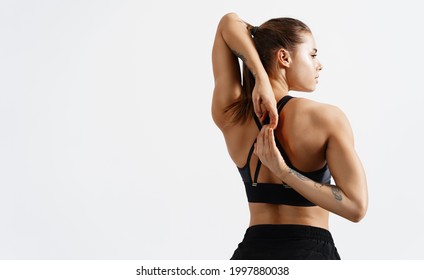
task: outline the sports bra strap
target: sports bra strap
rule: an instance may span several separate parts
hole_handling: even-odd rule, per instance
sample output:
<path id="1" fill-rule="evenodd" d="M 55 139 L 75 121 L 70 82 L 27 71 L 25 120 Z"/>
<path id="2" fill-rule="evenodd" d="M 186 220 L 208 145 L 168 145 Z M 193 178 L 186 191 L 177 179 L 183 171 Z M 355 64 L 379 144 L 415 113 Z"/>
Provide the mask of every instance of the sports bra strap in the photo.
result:
<path id="1" fill-rule="evenodd" d="M 249 151 L 248 156 L 246 163 L 246 165 L 247 167 L 250 163 L 251 158 L 254 150 L 254 146 L 256 142 L 256 140 L 255 140 L 251 147 Z"/>
<path id="2" fill-rule="evenodd" d="M 278 114 L 280 113 L 283 108 L 287 103 L 287 102 L 293 98 L 295 98 L 289 95 L 287 95 L 285 96 L 278 101 L 277 106 Z"/>
<path id="3" fill-rule="evenodd" d="M 261 167 L 261 163 L 262 164 L 260 160 L 258 158 L 258 160 L 254 176 L 253 184 L 251 185 L 256 186 L 259 173 Z"/>
<path id="4" fill-rule="evenodd" d="M 263 129 L 262 128 L 262 125 L 260 121 L 256 115 L 257 114 L 253 113 L 253 117 L 256 124 L 259 130 Z"/>
<path id="5" fill-rule="evenodd" d="M 281 111 L 288 101 L 294 97 L 287 95 L 286 95 L 278 101 L 277 106 L 278 113 L 279 115 Z M 260 170 L 262 164 L 260 160 L 258 159 L 254 176 L 253 182 L 252 186 L 256 186 Z M 253 117 L 258 128 L 260 130 L 262 129 L 262 125 L 255 113 L 253 113 Z M 256 140 L 255 140 L 249 152 L 247 163 L 250 163 L 250 160 L 253 153 L 254 147 Z M 279 144 L 278 140 L 277 142 L 277 146 Z"/>

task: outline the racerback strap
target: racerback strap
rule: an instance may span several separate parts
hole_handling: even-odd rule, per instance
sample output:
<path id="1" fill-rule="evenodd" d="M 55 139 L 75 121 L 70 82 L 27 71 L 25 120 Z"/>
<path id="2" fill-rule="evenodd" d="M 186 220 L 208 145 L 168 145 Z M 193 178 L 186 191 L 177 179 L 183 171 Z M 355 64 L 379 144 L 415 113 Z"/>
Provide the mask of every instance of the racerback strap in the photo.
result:
<path id="1" fill-rule="evenodd" d="M 293 97 L 289 95 L 286 95 L 279 100 L 277 104 L 277 109 L 279 115 L 281 111 L 288 101 L 292 99 Z M 262 161 L 258 160 L 256 167 L 253 181 L 252 186 L 256 186 L 257 185 L 257 181 L 262 163 L 260 162 Z M 262 129 L 262 125 L 260 121 L 257 117 L 256 114 L 253 114 L 254 119 L 257 126 L 260 131 Z M 256 142 L 256 140 L 255 140 L 250 151 L 249 150 L 248 162 L 250 166 L 250 161 L 254 146 Z"/>

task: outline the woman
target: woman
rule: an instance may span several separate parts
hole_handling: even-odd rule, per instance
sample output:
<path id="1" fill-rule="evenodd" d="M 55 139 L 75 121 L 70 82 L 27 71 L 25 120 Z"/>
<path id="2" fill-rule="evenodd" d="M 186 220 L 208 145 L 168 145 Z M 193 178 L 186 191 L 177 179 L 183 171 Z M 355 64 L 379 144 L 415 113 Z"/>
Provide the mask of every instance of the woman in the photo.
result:
<path id="1" fill-rule="evenodd" d="M 291 90 L 310 92 L 315 90 L 322 64 L 317 60 L 317 50 L 311 30 L 300 21 L 289 18 L 272 19 L 257 27 L 253 27 L 239 18 L 237 14 L 231 13 L 223 16 L 218 26 L 212 53 L 213 68 L 215 83 L 212 105 L 212 117 L 223 133 L 230 156 L 239 170 L 244 182 L 249 203 L 250 225 L 231 259 L 341 259 L 328 229 L 329 211 L 355 222 L 360 221 L 366 213 L 368 201 L 366 177 L 361 163 L 355 151 L 351 127 L 345 115 L 337 107 L 302 98 L 293 98 L 287 93 Z M 243 80 L 241 79 L 238 58 L 243 61 Z M 336 185 L 329 185 L 332 176 Z"/>

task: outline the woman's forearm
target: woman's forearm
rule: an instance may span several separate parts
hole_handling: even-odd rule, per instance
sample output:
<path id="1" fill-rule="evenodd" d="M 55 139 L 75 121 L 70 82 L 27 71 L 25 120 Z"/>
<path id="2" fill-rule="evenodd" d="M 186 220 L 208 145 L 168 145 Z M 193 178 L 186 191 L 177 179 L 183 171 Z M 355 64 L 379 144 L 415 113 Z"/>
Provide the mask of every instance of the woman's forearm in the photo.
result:
<path id="1" fill-rule="evenodd" d="M 262 64 L 258 54 L 251 37 L 248 28 L 250 25 L 243 21 L 236 13 L 231 13 L 224 15 L 220 22 L 218 29 L 227 45 L 237 57 L 239 57 L 247 66 L 252 73 L 255 79 L 268 79 L 267 74 Z"/>
<path id="2" fill-rule="evenodd" d="M 354 222 L 360 221 L 365 215 L 367 207 L 367 200 L 363 190 L 367 186 L 362 186 L 361 180 L 355 180 L 353 177 L 343 182 L 343 186 L 328 185 L 313 181 L 289 167 L 284 160 L 276 146 L 273 129 L 271 129 L 267 126 L 264 126 L 258 136 L 254 152 L 259 158 L 262 163 L 283 182 L 290 186 L 297 192 L 315 204 L 327 210 Z"/>
<path id="3" fill-rule="evenodd" d="M 346 195 L 341 188 L 335 185 L 321 183 L 313 181 L 305 176 L 290 168 L 288 167 L 282 168 L 282 172 L 279 174 L 280 179 L 306 198 L 317 205 L 327 210 L 343 217 L 351 221 L 356 222 L 360 221 L 366 213 L 366 207 L 363 207 L 361 203 L 353 200 Z"/>

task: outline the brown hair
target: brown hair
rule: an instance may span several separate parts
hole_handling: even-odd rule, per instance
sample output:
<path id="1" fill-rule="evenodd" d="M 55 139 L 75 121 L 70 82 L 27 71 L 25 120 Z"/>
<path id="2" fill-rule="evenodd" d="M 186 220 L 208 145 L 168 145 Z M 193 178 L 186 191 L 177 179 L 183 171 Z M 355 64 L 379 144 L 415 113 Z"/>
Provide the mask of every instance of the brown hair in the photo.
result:
<path id="1" fill-rule="evenodd" d="M 275 18 L 264 23 L 258 28 L 252 26 L 248 26 L 249 32 L 252 32 L 253 41 L 262 63 L 268 75 L 269 75 L 274 63 L 275 52 L 282 48 L 291 51 L 295 49 L 298 44 L 302 43 L 301 32 L 311 32 L 308 26 L 299 20 L 291 18 Z M 242 88 L 242 93 L 239 99 L 225 108 L 225 112 L 229 112 L 231 115 L 231 122 L 235 124 L 240 123 L 244 123 L 253 113 L 252 92 L 255 85 L 255 78 L 244 62 L 243 65 Z"/>

